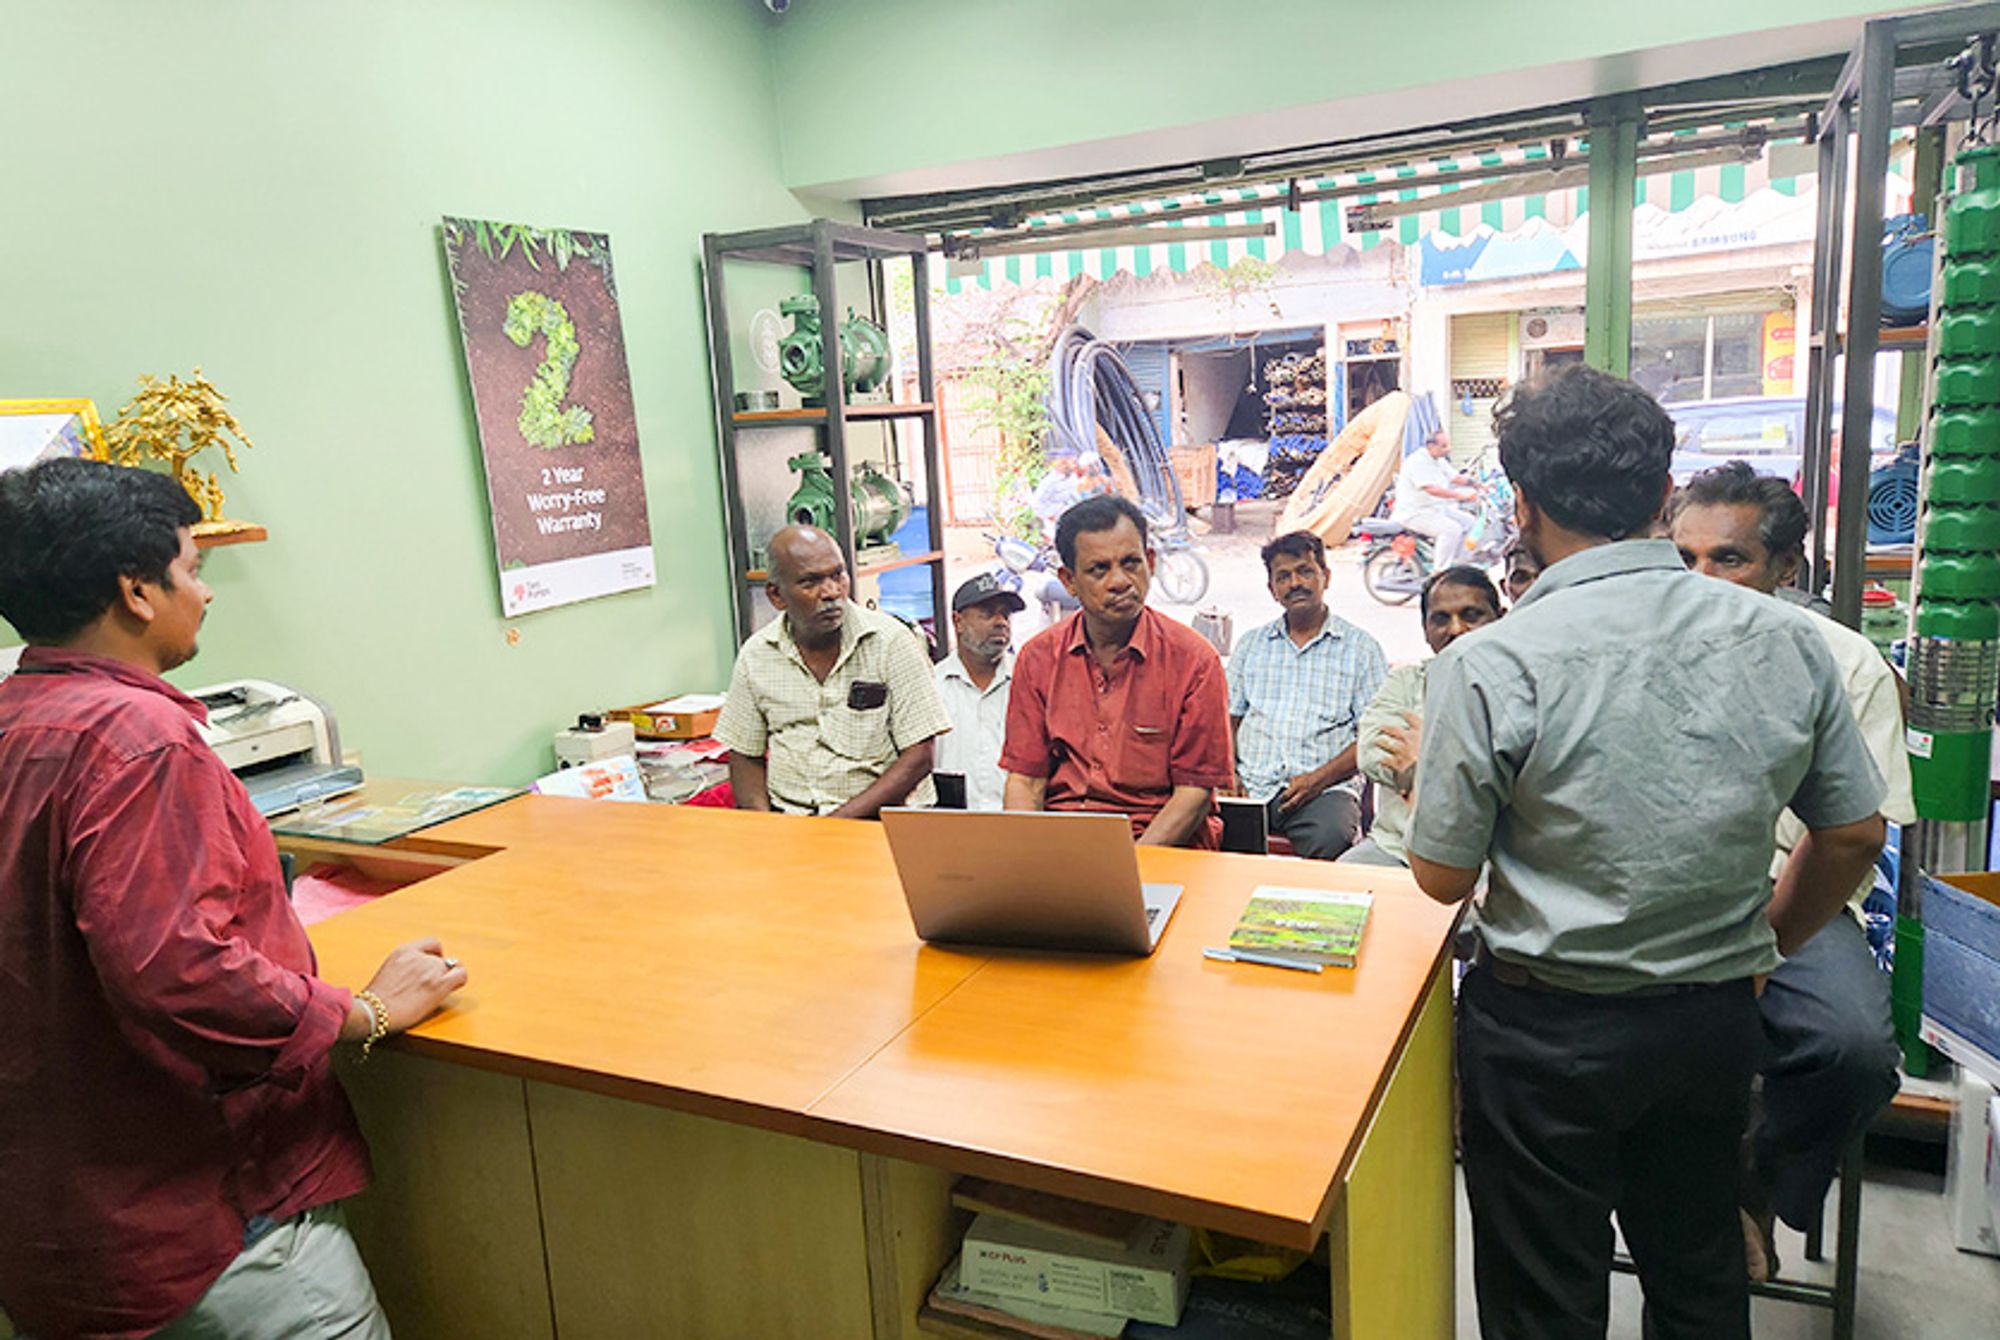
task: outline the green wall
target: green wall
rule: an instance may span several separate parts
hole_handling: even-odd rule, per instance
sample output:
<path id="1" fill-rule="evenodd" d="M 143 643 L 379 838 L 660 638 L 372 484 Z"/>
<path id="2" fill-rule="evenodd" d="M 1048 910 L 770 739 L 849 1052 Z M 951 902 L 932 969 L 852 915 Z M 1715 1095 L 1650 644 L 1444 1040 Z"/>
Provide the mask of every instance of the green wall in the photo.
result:
<path id="1" fill-rule="evenodd" d="M 799 0 L 772 34 L 785 180 L 795 187 L 866 181 L 886 174 L 1410 90 L 1460 91 L 1468 82 L 1501 78 L 1480 96 L 1504 97 L 1517 108 L 1660 81 L 1628 54 L 1676 44 L 1713 43 L 1716 70 L 1769 64 L 1767 53 L 1741 41 L 1745 35 L 1898 9 L 1935 7 L 1936 0 L 1682 0 L 1669 4 L 1602 3 L 1598 0 L 1426 0 L 1416 5 L 1334 0 L 1268 0 L 1246 8 L 1211 0 L 866 0 Z M 1591 87 L 1556 95 L 1540 70 L 1589 61 Z M 1257 148 L 1341 138 L 1342 127 L 1307 118 L 1293 140 L 1261 140 Z M 890 95 L 918 113 L 872 123 L 867 113 Z M 1430 95 L 1410 99 L 1396 127 L 1422 123 Z M 1811 55 L 1845 48 L 1849 37 L 1838 35 Z"/>
<path id="2" fill-rule="evenodd" d="M 520 783 L 550 766 L 549 734 L 580 710 L 725 683 L 733 651 L 698 265 L 701 232 L 770 225 L 802 214 L 779 180 L 763 12 L 737 0 L 340 0 L 0 0 L 0 82 L 11 107 L 0 143 L 0 397 L 89 395 L 108 419 L 130 396 L 136 375 L 202 368 L 226 394 L 256 445 L 227 487 L 230 514 L 268 525 L 270 542 L 212 551 L 206 568 L 216 595 L 197 660 L 172 676 L 185 687 L 237 676 L 269 677 L 317 692 L 338 711 L 345 739 L 374 774 Z M 506 621 L 500 615 L 482 473 L 436 226 L 445 213 L 607 231 L 613 240 L 660 580 L 656 588 Z"/>
<path id="3" fill-rule="evenodd" d="M 946 0 L 801 0 L 778 22 L 751 0 L 341 0 L 0 0 L 0 84 L 10 103 L 0 146 L 0 397 L 89 396 L 112 415 L 141 374 L 205 368 L 258 443 L 229 487 L 231 513 L 269 526 L 270 542 L 213 552 L 207 569 L 217 594 L 199 659 L 174 677 L 186 687 L 239 675 L 280 679 L 323 695 L 375 774 L 521 782 L 549 765 L 548 735 L 581 709 L 722 684 L 734 649 L 698 277 L 699 235 L 804 217 L 795 189 L 1416 88 L 1515 87 L 1531 103 L 1537 69 L 1895 7 L 1897 0 L 1695 0 L 1649 7 L 1431 0 L 1417 34 L 1404 7 L 1279 0 L 1249 12 L 1205 0 Z M 510 621 L 500 618 L 481 468 L 435 227 L 445 213 L 611 233 L 645 460 L 660 586 Z M 1642 79 L 1642 63 L 1605 60 L 1605 79 Z M 906 115 L 874 124 L 889 87 Z M 1769 48 L 1745 37 L 1739 66 Z"/>

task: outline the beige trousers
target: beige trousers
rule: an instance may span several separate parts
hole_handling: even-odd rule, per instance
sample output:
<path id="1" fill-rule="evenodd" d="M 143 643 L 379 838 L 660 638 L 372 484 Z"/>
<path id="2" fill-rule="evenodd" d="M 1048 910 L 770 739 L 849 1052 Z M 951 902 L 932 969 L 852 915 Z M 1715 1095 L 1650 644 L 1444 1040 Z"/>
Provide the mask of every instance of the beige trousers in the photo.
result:
<path id="1" fill-rule="evenodd" d="M 391 1331 L 338 1205 L 306 1211 L 274 1227 L 244 1250 L 227 1268 L 190 1311 L 153 1336 L 153 1340 L 391 1340 Z"/>

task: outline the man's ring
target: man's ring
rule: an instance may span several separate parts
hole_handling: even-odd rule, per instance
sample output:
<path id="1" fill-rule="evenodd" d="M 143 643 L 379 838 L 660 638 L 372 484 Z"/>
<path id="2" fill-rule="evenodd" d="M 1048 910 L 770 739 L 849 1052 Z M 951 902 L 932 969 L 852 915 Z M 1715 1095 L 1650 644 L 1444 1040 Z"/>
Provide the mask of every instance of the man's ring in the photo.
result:
<path id="1" fill-rule="evenodd" d="M 445 957 L 443 961 L 448 971 L 458 968 L 460 962 L 457 958 Z"/>

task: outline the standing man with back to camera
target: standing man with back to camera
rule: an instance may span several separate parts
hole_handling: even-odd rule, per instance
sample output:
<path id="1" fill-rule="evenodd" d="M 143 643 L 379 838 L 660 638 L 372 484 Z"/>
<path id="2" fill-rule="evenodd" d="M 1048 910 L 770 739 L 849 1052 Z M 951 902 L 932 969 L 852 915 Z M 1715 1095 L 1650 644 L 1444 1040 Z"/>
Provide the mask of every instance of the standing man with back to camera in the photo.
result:
<path id="1" fill-rule="evenodd" d="M 368 1183 L 367 1152 L 329 1060 L 337 1042 L 373 1043 L 422 1021 L 467 979 L 434 939 L 398 947 L 364 990 L 350 991 L 317 978 L 312 949 L 289 901 L 272 835 L 244 789 L 196 730 L 205 710 L 159 676 L 192 658 L 209 596 L 190 529 L 201 513 L 178 483 L 159 473 L 66 458 L 0 474 L 0 613 L 29 643 L 16 673 L 0 684 L 0 1146 L 0 1310 L 37 1340 L 154 1336 L 156 1340 L 234 1340 L 273 1336 L 385 1340 L 389 1331 L 337 1204 Z"/>
<path id="2" fill-rule="evenodd" d="M 1476 1294 L 1487 1340 L 1603 1340 L 1615 1212 L 1633 1257 L 1658 1340 L 1749 1340 L 1749 1303 L 1737 1198 L 1750 1087 L 1763 1053 L 1755 984 L 1835 916 L 1882 846 L 1882 788 L 1823 640 L 1804 615 L 1760 594 L 1688 573 L 1670 541 L 1628 538 L 1647 534 L 1671 491 L 1672 421 L 1633 384 L 1578 365 L 1523 387 L 1495 414 L 1501 462 L 1516 490 L 1521 539 L 1547 567 L 1508 617 L 1460 638 L 1431 663 L 1408 862 L 1421 888 L 1442 902 L 1464 901 L 1490 862 L 1477 957 L 1461 989 L 1458 1040 L 1464 1171 L 1473 1220 Z M 1772 888 L 1772 830 L 1788 805 L 1807 830 Z"/>

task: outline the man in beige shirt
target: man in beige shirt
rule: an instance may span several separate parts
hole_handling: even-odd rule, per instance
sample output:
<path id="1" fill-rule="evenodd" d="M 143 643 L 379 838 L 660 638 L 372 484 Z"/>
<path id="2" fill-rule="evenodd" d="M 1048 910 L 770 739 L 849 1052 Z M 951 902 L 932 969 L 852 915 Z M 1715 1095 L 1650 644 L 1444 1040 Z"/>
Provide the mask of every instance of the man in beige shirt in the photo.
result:
<path id="1" fill-rule="evenodd" d="M 1844 1145 L 1896 1094 L 1898 1057 L 1891 1020 L 1888 976 L 1879 969 L 1861 931 L 1860 902 L 1873 888 L 1873 870 L 1849 899 L 1850 916 L 1838 917 L 1788 957 L 1767 981 L 1759 1005 L 1772 1054 L 1763 1072 L 1762 1104 L 1752 1128 L 1752 1177 L 1745 1209 L 1761 1231 L 1746 1237 L 1752 1278 L 1766 1278 L 1777 1269 L 1768 1229 L 1771 1212 L 1801 1230 L 1816 1220 Z M 1792 582 L 1802 562 L 1807 516 L 1802 503 L 1782 479 L 1759 475 L 1740 460 L 1700 473 L 1674 495 L 1666 514 L 1672 538 L 1690 569 L 1771 595 Z M 1826 617 L 1806 615 L 1831 652 L 1856 724 L 1886 788 L 1880 812 L 1891 823 L 1915 820 L 1899 687 L 1894 673 L 1878 649 L 1859 633 Z M 1779 872 L 1806 829 L 1788 810 L 1780 818 L 1773 872 Z"/>
<path id="2" fill-rule="evenodd" d="M 1376 783 L 1374 820 L 1366 839 L 1339 858 L 1346 863 L 1407 866 L 1404 839 L 1408 829 L 1420 743 L 1427 662 L 1395 667 L 1359 718 L 1357 741 L 1360 772 Z M 1426 580 L 1419 598 L 1425 640 L 1435 655 L 1462 635 L 1501 617 L 1501 599 L 1487 575 L 1479 568 L 1460 564 L 1440 571 Z"/>
<path id="3" fill-rule="evenodd" d="M 713 734 L 731 750 L 730 777 L 736 808 L 871 819 L 889 805 L 934 803 L 931 740 L 950 729 L 921 641 L 895 619 L 852 603 L 845 561 L 832 537 L 808 525 L 783 529 L 770 540 L 768 598 L 782 616 L 748 638 L 738 655 L 727 700 Z"/>

